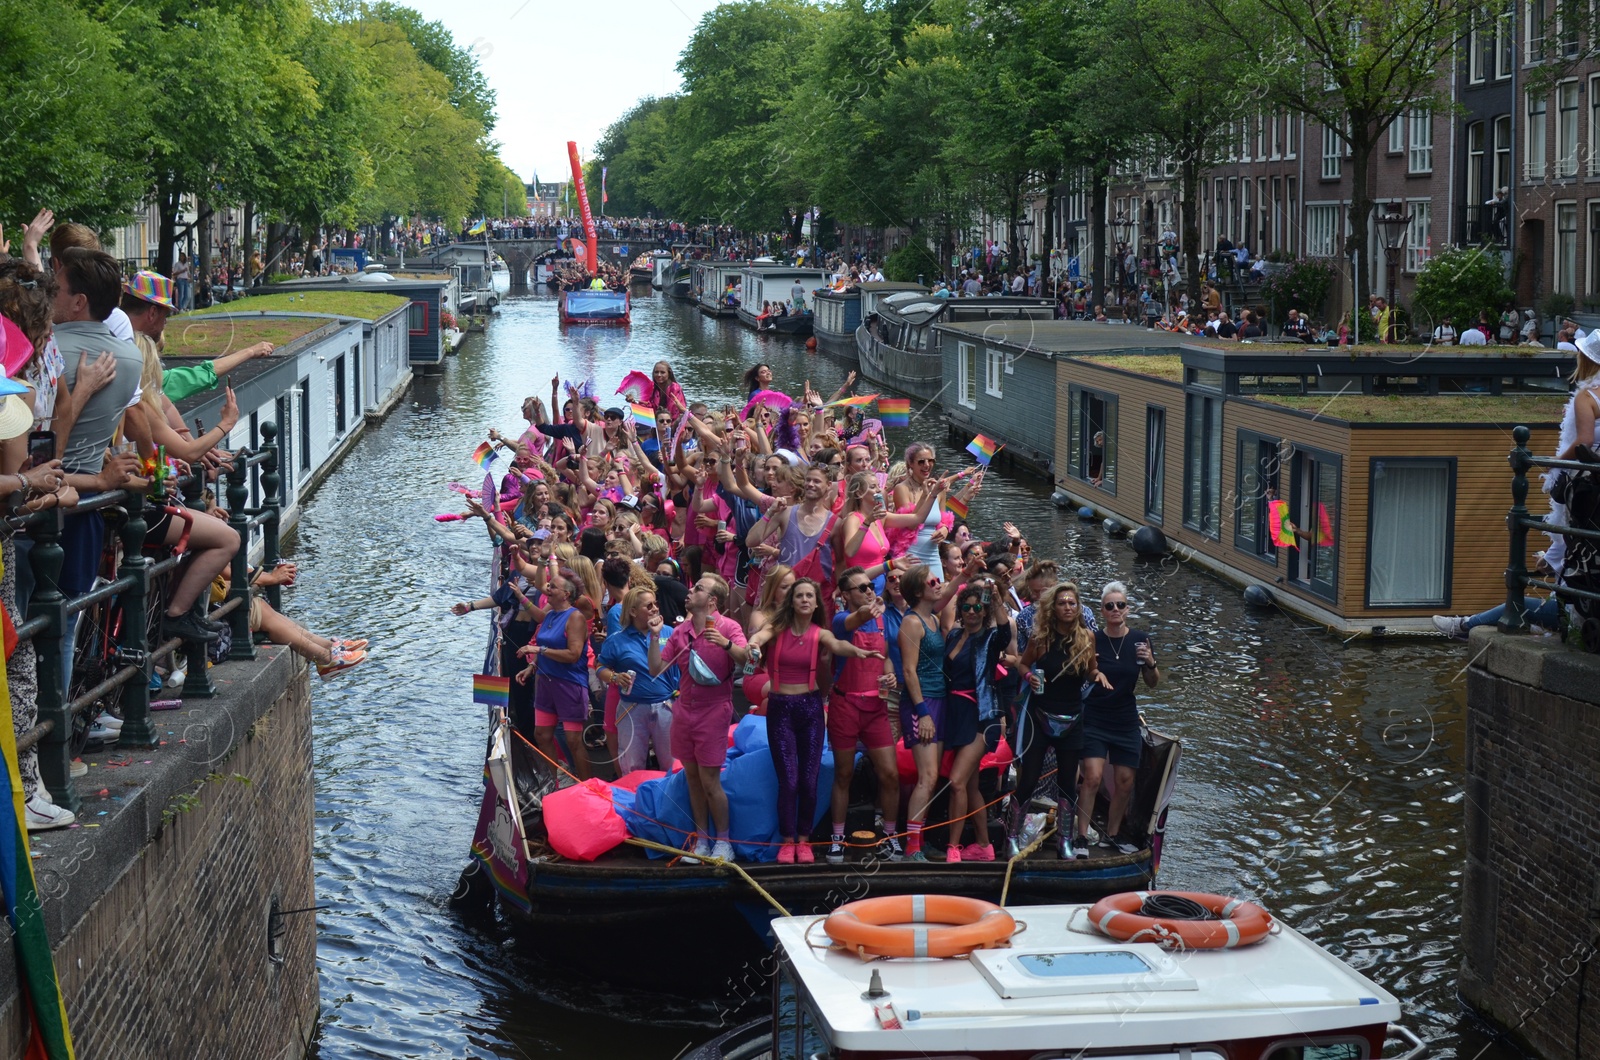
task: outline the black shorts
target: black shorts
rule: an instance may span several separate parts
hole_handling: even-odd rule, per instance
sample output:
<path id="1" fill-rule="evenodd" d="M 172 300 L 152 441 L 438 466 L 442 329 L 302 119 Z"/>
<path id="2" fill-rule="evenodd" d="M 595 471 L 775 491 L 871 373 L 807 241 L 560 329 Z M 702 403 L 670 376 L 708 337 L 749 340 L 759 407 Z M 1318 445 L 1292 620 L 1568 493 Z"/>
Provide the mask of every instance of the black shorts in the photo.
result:
<path id="1" fill-rule="evenodd" d="M 165 545 L 165 540 L 173 518 L 171 511 L 164 507 L 147 506 L 143 514 L 147 524 L 147 529 L 144 539 L 144 544 L 148 547 Z"/>
<path id="2" fill-rule="evenodd" d="M 1140 763 L 1142 754 L 1142 735 L 1137 725 L 1131 729 L 1108 729 L 1085 725 L 1083 732 L 1082 759 L 1104 759 L 1114 766 L 1137 768 Z"/>
<path id="3" fill-rule="evenodd" d="M 978 737 L 981 728 L 978 718 L 978 706 L 972 691 L 948 690 L 946 696 L 942 731 L 938 735 L 946 749 L 958 750 L 972 744 Z"/>

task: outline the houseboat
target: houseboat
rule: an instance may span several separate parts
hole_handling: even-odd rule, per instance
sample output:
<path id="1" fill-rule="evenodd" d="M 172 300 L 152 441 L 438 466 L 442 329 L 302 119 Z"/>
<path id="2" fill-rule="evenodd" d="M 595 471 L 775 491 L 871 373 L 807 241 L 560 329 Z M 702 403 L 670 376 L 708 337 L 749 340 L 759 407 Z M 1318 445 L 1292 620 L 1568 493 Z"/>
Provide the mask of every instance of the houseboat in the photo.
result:
<path id="1" fill-rule="evenodd" d="M 450 243 L 428 251 L 428 261 L 436 267 L 454 271 L 457 277 L 460 294 L 460 313 L 485 313 L 499 305 L 499 295 L 494 284 L 493 265 L 495 254 L 487 243 Z"/>
<path id="2" fill-rule="evenodd" d="M 937 323 L 1025 320 L 1047 321 L 1053 319 L 1055 309 L 1049 300 L 1018 297 L 943 299 L 913 291 L 904 291 L 876 299 L 872 313 L 863 315 L 863 323 L 855 333 L 862 374 L 868 380 L 890 386 L 926 400 L 939 400 L 943 386 L 942 358 L 931 342 L 932 327 Z"/>
<path id="3" fill-rule="evenodd" d="M 460 316 L 459 284 L 454 272 L 400 271 L 396 270 L 299 278 L 262 288 L 262 294 L 282 293 L 292 299 L 313 292 L 369 292 L 400 296 L 409 302 L 407 314 L 406 353 L 410 367 L 423 373 L 441 370 L 446 354 L 443 313 Z"/>
<path id="4" fill-rule="evenodd" d="M 559 322 L 561 326 L 628 326 L 631 322 L 631 301 L 628 291 L 581 289 L 561 291 L 559 295 Z"/>
<path id="5" fill-rule="evenodd" d="M 1005 893 L 1018 904 L 1097 899 L 1111 893 L 1151 886 L 1159 867 L 1168 808 L 1181 753 L 1178 742 L 1147 729 L 1127 828 L 1140 849 L 1131 855 L 1096 847 L 1088 858 L 1061 859 L 1052 833 L 1009 866 L 1003 854 L 992 862 L 892 861 L 876 855 L 870 802 L 853 806 L 848 822 L 858 840 L 843 864 L 777 864 L 774 816 L 770 834 L 740 836 L 739 815 L 754 812 L 741 794 L 772 779 L 764 719 L 748 715 L 734 730 L 723 782 L 733 806 L 737 868 L 661 856 L 661 847 L 677 853 L 693 830 L 682 774 L 631 774 L 615 786 L 589 779 L 589 794 L 568 789 L 542 795 L 534 789 L 532 767 L 538 756 L 508 724 L 502 707 L 492 707 L 482 803 L 470 862 L 458 893 L 464 905 L 494 902 L 510 917 L 531 926 L 542 948 L 566 961 L 612 979 L 627 972 L 614 957 L 645 934 L 678 957 L 673 975 L 716 983 L 771 945 L 765 927 L 775 912 L 824 912 L 842 894 L 854 894 L 869 877 L 874 895 L 949 893 L 995 902 Z M 617 829 L 588 861 L 562 855 L 553 822 L 586 799 L 583 838 Z M 931 808 L 924 850 L 943 851 L 942 799 Z M 825 754 L 818 782 L 824 810 L 832 775 L 831 753 Z M 995 766 L 982 779 L 992 792 Z M 640 969 L 645 976 L 659 976 L 654 967 Z M 652 853 L 636 842 L 660 844 Z M 716 947 L 695 943 L 716 938 Z"/>
<path id="6" fill-rule="evenodd" d="M 693 281 L 694 277 L 690 261 L 675 261 L 665 270 L 663 288 L 672 298 L 682 301 L 694 301 Z"/>
<path id="7" fill-rule="evenodd" d="M 942 359 L 941 400 L 945 424 L 960 446 L 981 433 L 1005 445 L 995 461 L 1009 468 L 1019 467 L 1036 475 L 1051 476 L 1054 465 L 1058 408 L 1065 407 L 1056 394 L 1056 359 L 1080 354 L 1113 352 L 1130 354 L 1174 352 L 1185 336 L 1116 325 L 1063 321 L 1005 320 L 990 322 L 945 323 L 934 326 L 932 343 Z"/>
<path id="8" fill-rule="evenodd" d="M 885 281 L 854 285 L 840 290 L 826 289 L 818 291 L 814 303 L 814 334 L 821 346 L 833 352 L 847 353 L 852 360 L 856 356 L 855 333 L 866 315 L 875 308 L 876 299 L 905 291 L 926 292 L 926 286 L 910 283 Z"/>
<path id="9" fill-rule="evenodd" d="M 663 290 L 670 286 L 671 278 L 677 262 L 671 252 L 658 252 L 651 258 L 651 267 L 652 271 L 650 283 L 653 289 Z"/>
<path id="10" fill-rule="evenodd" d="M 759 330 L 772 330 L 808 337 L 812 331 L 813 300 L 818 290 L 827 284 L 829 276 L 827 270 L 753 262 L 742 274 L 742 302 L 738 309 L 739 319 L 749 327 Z M 765 304 L 782 302 L 790 308 L 788 316 L 760 319 Z M 798 283 L 803 292 L 797 305 L 792 291 Z"/>
<path id="11" fill-rule="evenodd" d="M 750 263 L 746 261 L 696 261 L 692 265 L 695 276 L 696 305 L 704 315 L 719 318 L 736 316 L 739 305 L 739 288 L 744 272 Z M 731 298 L 727 290 L 731 282 L 735 287 L 735 293 Z"/>
<path id="12" fill-rule="evenodd" d="M 1210 894 L 1123 895 L 1097 905 L 1067 904 L 1011 909 L 962 904 L 935 892 L 907 910 L 874 897 L 844 905 L 827 918 L 796 916 L 773 920 L 771 1013 L 687 1054 L 687 1060 L 879 1060 L 920 1057 L 1002 1060 L 1093 1057 L 1102 1060 L 1366 1060 L 1383 1056 L 1391 1039 L 1404 1045 L 1396 1060 L 1419 1060 L 1428 1046 L 1399 1022 L 1403 1010 L 1396 996 L 1253 903 Z M 1162 941 L 1199 936 L 1224 924 L 1253 941 L 1223 948 L 1182 948 Z M 1207 911 L 1216 906 L 1229 911 L 1209 924 L 1172 915 L 1191 912 L 1178 899 Z M 910 947 L 949 949 L 958 937 L 957 955 L 912 957 Z M 872 949 L 851 950 L 858 924 L 871 928 Z M 1153 924 L 1139 941 L 1128 941 L 1124 923 Z M 883 949 L 908 955 L 873 959 Z"/>
<path id="13" fill-rule="evenodd" d="M 1432 349 L 1380 346 L 1337 349 L 1192 341 L 1165 353 L 1090 353 L 1054 359 L 1058 405 L 1054 469 L 1059 502 L 1114 517 L 1180 557 L 1246 586 L 1259 586 L 1280 607 L 1351 636 L 1433 629 L 1430 615 L 1475 613 L 1503 602 L 1506 494 L 1505 452 L 1513 425 L 1530 426 L 1533 452 L 1554 453 L 1574 355 L 1497 347 Z M 1530 535 L 1529 550 L 1547 547 L 1542 535 Z M 1546 496 L 1535 492 L 1528 507 L 1541 510 Z"/>

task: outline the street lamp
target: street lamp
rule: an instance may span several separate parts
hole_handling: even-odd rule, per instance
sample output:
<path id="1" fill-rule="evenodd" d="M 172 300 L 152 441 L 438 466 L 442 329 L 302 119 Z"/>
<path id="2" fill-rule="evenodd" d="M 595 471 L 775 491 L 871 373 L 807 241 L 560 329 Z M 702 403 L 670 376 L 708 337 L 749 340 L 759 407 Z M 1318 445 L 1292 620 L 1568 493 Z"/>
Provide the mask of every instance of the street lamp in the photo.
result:
<path id="1" fill-rule="evenodd" d="M 1113 241 L 1119 249 L 1129 243 L 1133 237 L 1135 227 L 1134 222 L 1120 211 L 1111 222 Z M 1120 253 L 1113 253 L 1112 258 L 1111 274 L 1119 279 L 1119 285 L 1126 285 L 1129 279 L 1125 274 L 1124 255 Z"/>
<path id="2" fill-rule="evenodd" d="M 1386 212 L 1375 219 L 1376 224 L 1382 233 L 1386 266 L 1386 292 L 1391 302 L 1395 301 L 1395 291 L 1397 279 L 1398 254 L 1407 229 L 1412 219 L 1412 214 L 1403 212 L 1402 204 L 1391 203 L 1386 206 Z"/>
<path id="3" fill-rule="evenodd" d="M 1021 244 L 1019 255 L 1021 265 L 1026 269 L 1031 264 L 1032 244 L 1032 234 L 1035 224 L 1034 219 L 1028 215 L 1023 215 L 1016 222 Z"/>

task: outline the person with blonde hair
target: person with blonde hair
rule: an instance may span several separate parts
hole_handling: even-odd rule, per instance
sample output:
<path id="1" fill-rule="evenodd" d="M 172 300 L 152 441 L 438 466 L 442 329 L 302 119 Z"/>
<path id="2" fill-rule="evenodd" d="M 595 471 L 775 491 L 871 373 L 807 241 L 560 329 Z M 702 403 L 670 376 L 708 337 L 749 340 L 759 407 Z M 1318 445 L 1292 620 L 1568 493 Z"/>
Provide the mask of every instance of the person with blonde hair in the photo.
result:
<path id="1" fill-rule="evenodd" d="M 616 710 L 616 736 L 615 769 L 619 776 L 646 766 L 652 745 L 661 768 L 671 767 L 672 707 L 678 693 L 678 670 L 670 667 L 658 675 L 652 674 L 649 662 L 651 639 L 664 643 L 673 630 L 663 624 L 652 630 L 651 619 L 660 617 L 654 586 L 629 585 L 620 604 L 621 627 L 606 639 L 597 659 L 597 675 L 603 684 L 617 688 L 621 694 Z"/>

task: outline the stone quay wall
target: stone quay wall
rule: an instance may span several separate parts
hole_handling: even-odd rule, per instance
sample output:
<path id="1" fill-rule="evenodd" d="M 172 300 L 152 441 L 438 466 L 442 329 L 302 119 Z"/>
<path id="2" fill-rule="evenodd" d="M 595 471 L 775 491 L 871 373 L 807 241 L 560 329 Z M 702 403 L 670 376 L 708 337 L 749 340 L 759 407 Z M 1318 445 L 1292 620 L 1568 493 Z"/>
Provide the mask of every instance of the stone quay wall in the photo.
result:
<path id="1" fill-rule="evenodd" d="M 1506 635 L 1484 626 L 1472 632 L 1468 691 L 1465 872 L 1462 914 L 1463 958 L 1460 983 L 1463 998 L 1534 1054 L 1548 1059 L 1600 1056 L 1600 914 L 1600 657 L 1564 647 L 1554 638 Z"/>
<path id="2" fill-rule="evenodd" d="M 35 869 L 78 1057 L 88 1060 L 302 1058 L 315 1031 L 319 1002 L 315 956 L 315 913 L 294 911 L 314 907 L 312 730 L 308 670 L 288 649 L 263 645 L 253 661 L 232 661 L 211 671 L 218 697 L 186 700 L 182 709 L 151 714 L 164 746 L 89 756 L 90 774 L 75 781 L 83 801 L 78 827 L 35 835 Z M 0 956 L 0 1056 L 23 1056 L 25 1027 L 9 942 Z"/>

